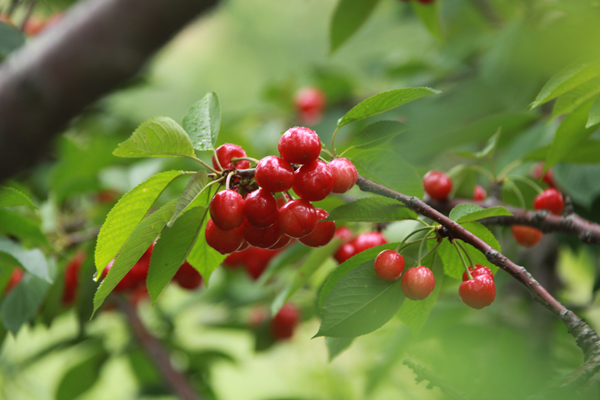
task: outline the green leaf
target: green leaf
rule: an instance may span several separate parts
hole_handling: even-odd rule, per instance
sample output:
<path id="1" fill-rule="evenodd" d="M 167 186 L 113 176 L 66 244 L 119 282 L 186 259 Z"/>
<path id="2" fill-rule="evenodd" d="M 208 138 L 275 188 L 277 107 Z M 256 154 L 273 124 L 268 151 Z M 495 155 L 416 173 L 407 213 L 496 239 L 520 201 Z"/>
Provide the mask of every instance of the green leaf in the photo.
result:
<path id="1" fill-rule="evenodd" d="M 268 282 L 283 268 L 295 262 L 299 261 L 313 249 L 298 242 L 288 247 L 272 259 L 269 263 L 266 270 L 264 271 L 256 282 L 256 286 L 263 286 Z"/>
<path id="2" fill-rule="evenodd" d="M 590 109 L 588 120 L 586 124 L 586 128 L 596 125 L 600 123 L 600 97 L 597 97 L 594 101 Z"/>
<path id="3" fill-rule="evenodd" d="M 207 217 L 203 222 L 201 231 L 194 244 L 191 251 L 187 257 L 187 260 L 202 276 L 207 287 L 213 271 L 219 266 L 226 257 L 208 245 L 206 241 L 205 234 L 206 225 L 208 221 Z"/>
<path id="4" fill-rule="evenodd" d="M 595 78 L 581 85 L 559 97 L 556 101 L 553 108 L 551 119 L 555 118 L 560 115 L 570 113 L 582 104 L 591 99 L 596 97 L 600 92 L 600 78 Z"/>
<path id="5" fill-rule="evenodd" d="M 375 391 L 381 382 L 386 380 L 390 376 L 390 372 L 392 368 L 399 360 L 401 356 L 405 353 L 412 343 L 412 338 L 410 330 L 405 326 L 400 324 L 396 333 L 386 341 L 385 345 L 376 359 L 372 367 L 367 371 L 366 378 L 366 390 L 367 398 L 371 398 L 371 394 Z"/>
<path id="6" fill-rule="evenodd" d="M 382 120 L 367 126 L 359 133 L 355 136 L 350 144 L 354 148 L 361 148 L 365 149 L 374 147 L 402 133 L 408 129 L 406 125 L 397 121 L 389 120 Z"/>
<path id="7" fill-rule="evenodd" d="M 100 275 L 103 270 L 116 255 L 139 223 L 146 215 L 156 200 L 172 181 L 184 173 L 180 171 L 167 171 L 154 176 L 137 186 L 122 197 L 109 213 L 99 233 L 95 254 L 96 269 Z"/>
<path id="8" fill-rule="evenodd" d="M 152 117 L 141 124 L 133 133 L 131 137 L 124 142 L 120 143 L 113 153 L 115 156 L 128 158 L 151 157 L 165 157 L 188 156 L 194 157 L 195 153 L 190 138 L 184 129 L 172 119 L 167 117 Z"/>
<path id="9" fill-rule="evenodd" d="M 50 246 L 50 244 L 38 225 L 31 220 L 21 215 L 4 209 L 0 209 L 0 232 L 6 235 L 11 235 L 25 241 L 30 241 L 33 245 Z"/>
<path id="10" fill-rule="evenodd" d="M 600 165 L 571 165 L 560 163 L 554 169 L 554 174 L 558 185 L 568 193 L 575 203 L 579 204 L 588 209 L 593 210 L 594 201 L 600 194 L 600 185 L 598 185 L 598 176 L 600 176 Z"/>
<path id="11" fill-rule="evenodd" d="M 366 250 L 352 257 L 337 267 L 327 278 L 320 291 L 318 299 L 318 309 L 321 316 L 322 314 L 322 310 L 326 300 L 332 290 L 344 276 L 365 262 L 370 260 L 372 261 L 381 251 L 389 249 L 395 249 L 399 243 L 390 243 Z"/>
<path id="12" fill-rule="evenodd" d="M 580 85 L 600 76 L 600 60 L 588 63 L 569 66 L 565 68 L 552 77 L 544 86 L 533 103 L 529 107 L 534 108 L 568 92 Z"/>
<path id="13" fill-rule="evenodd" d="M 50 275 L 49 267 L 45 257 L 41 251 L 37 249 L 31 249 L 29 250 L 25 249 L 18 244 L 8 239 L 0 237 L 0 253 L 4 253 L 7 254 L 13 258 L 24 268 L 33 275 L 34 275 L 48 282 L 52 282 Z"/>
<path id="14" fill-rule="evenodd" d="M 435 279 L 435 287 L 432 293 L 426 299 L 419 301 L 414 301 L 406 298 L 397 314 L 397 316 L 403 323 L 409 327 L 414 336 L 417 336 L 427 321 L 432 310 L 437 301 L 443 283 L 444 275 L 444 269 L 443 264 L 439 257 L 435 257 L 435 253 L 432 253 L 423 260 L 422 265 L 428 266 L 433 272 Z M 430 243 L 430 248 L 436 244 Z"/>
<path id="15" fill-rule="evenodd" d="M 21 282 L 14 288 L 10 292 L 3 301 L 0 311 L 3 324 L 15 337 L 22 325 L 32 320 L 37 314 L 51 285 L 48 280 L 44 280 L 36 276 L 30 274 L 26 274 Z M 55 276 L 55 266 L 53 260 L 49 264 L 51 278 Z"/>
<path id="16" fill-rule="evenodd" d="M 333 361 L 337 356 L 350 347 L 354 339 L 355 338 L 344 338 L 330 337 L 326 337 L 325 340 L 329 355 L 329 362 Z"/>
<path id="17" fill-rule="evenodd" d="M 5 207 L 28 206 L 33 208 L 37 208 L 33 203 L 26 195 L 19 191 L 13 188 L 4 186 L 0 186 L 0 207 Z"/>
<path id="18" fill-rule="evenodd" d="M 220 128 L 221 118 L 220 106 L 218 96 L 213 91 L 204 96 L 201 100 L 194 104 L 183 118 L 183 127 L 188 134 L 195 149 L 200 151 L 209 150 L 214 150 L 216 145 Z"/>
<path id="19" fill-rule="evenodd" d="M 474 221 L 485 218 L 497 216 L 512 215 L 507 209 L 501 206 L 487 208 L 483 208 L 474 204 L 464 203 L 466 204 L 460 204 L 454 207 L 451 211 L 449 217 L 453 220 L 459 223 L 462 223 Z"/>
<path id="20" fill-rule="evenodd" d="M 168 225 L 171 228 L 177 219 L 198 197 L 203 191 L 205 189 L 208 182 L 208 176 L 207 172 L 203 170 L 199 170 L 189 181 L 177 201 L 174 214 Z"/>
<path id="21" fill-rule="evenodd" d="M 176 200 L 173 200 L 168 203 L 139 223 L 134 229 L 116 258 L 114 263 L 107 275 L 100 285 L 94 297 L 94 312 L 99 308 L 104 300 L 141 257 L 150 246 L 158 237 L 173 213 Z"/>
<path id="22" fill-rule="evenodd" d="M 422 180 L 410 163 L 409 163 L 396 153 L 390 150 L 378 150 L 374 149 L 361 152 L 352 159 L 352 160 L 359 173 L 365 177 L 383 185 L 391 189 L 405 194 L 409 196 L 423 197 L 423 191 Z"/>
<path id="23" fill-rule="evenodd" d="M 165 229 L 162 233 L 160 238 L 153 249 L 150 265 L 147 278 L 147 286 L 149 294 L 154 304 L 166 286 L 171 280 L 178 270 L 180 266 L 184 263 L 201 229 L 203 220 L 207 210 L 203 207 L 194 207 L 181 216 L 173 226 Z"/>
<path id="24" fill-rule="evenodd" d="M 393 317 L 400 307 L 404 298 L 400 280 L 392 283 L 378 278 L 374 270 L 374 260 L 370 260 L 363 263 L 342 277 L 332 289 L 326 298 L 323 306 L 321 327 L 315 336 L 346 337 L 355 337 L 369 333 L 381 327 Z"/>
<path id="25" fill-rule="evenodd" d="M 600 163 L 600 141 L 588 139 L 582 142 L 562 159 L 562 163 L 577 164 L 589 164 Z M 524 161 L 546 161 L 551 145 L 549 145 L 544 147 L 536 149 L 524 157 Z"/>
<path id="26" fill-rule="evenodd" d="M 0 59 L 6 58 L 11 52 L 20 47 L 24 45 L 26 41 L 25 35 L 19 30 L 13 26 L 6 23 L 0 21 Z"/>
<path id="27" fill-rule="evenodd" d="M 373 196 L 359 199 L 349 203 L 339 206 L 331 211 L 327 220 L 331 220 L 339 222 L 387 222 L 398 221 L 417 218 L 417 214 L 398 201 L 384 197 L 378 196 Z"/>
<path id="28" fill-rule="evenodd" d="M 486 144 L 486 147 L 482 150 L 476 153 L 468 152 L 456 152 L 456 154 L 464 158 L 475 159 L 480 159 L 492 156 L 497 144 L 501 131 L 499 127 L 495 134 L 490 138 Z"/>
<path id="29" fill-rule="evenodd" d="M 339 0 L 336 8 L 334 12 L 330 28 L 330 55 L 334 52 L 360 28 L 372 13 L 379 0 Z"/>
<path id="30" fill-rule="evenodd" d="M 78 398 L 94 386 L 101 374 L 102 368 L 109 357 L 107 350 L 103 347 L 102 343 L 97 343 L 94 349 L 91 353 L 86 355 L 84 359 L 73 366 L 67 371 L 59 383 L 55 397 L 56 400 L 73 400 Z"/>
<path id="31" fill-rule="evenodd" d="M 429 32 L 436 38 L 441 39 L 442 35 L 440 15 L 439 8 L 439 1 L 435 1 L 432 3 L 423 3 L 416 1 L 411 1 L 413 9 L 419 18 L 423 23 Z"/>
<path id="32" fill-rule="evenodd" d="M 380 93 L 366 99 L 354 107 L 338 121 L 338 128 L 345 125 L 373 115 L 379 114 L 428 95 L 442 93 L 440 91 L 425 87 L 418 88 L 405 88 L 392 90 Z"/>
<path id="33" fill-rule="evenodd" d="M 549 151 L 544 168 L 547 170 L 562 160 L 574 149 L 590 135 L 594 132 L 596 126 L 586 128 L 589 112 L 593 101 L 588 101 L 579 107 L 570 114 L 566 116 L 556 131 L 555 136 Z"/>
<path id="34" fill-rule="evenodd" d="M 334 238 L 331 242 L 324 246 L 311 251 L 308 257 L 301 267 L 298 270 L 293 279 L 279 294 L 274 300 L 271 305 L 271 314 L 275 315 L 288 300 L 295 294 L 297 290 L 304 286 L 306 283 L 312 276 L 340 246 L 342 242 L 339 238 Z"/>

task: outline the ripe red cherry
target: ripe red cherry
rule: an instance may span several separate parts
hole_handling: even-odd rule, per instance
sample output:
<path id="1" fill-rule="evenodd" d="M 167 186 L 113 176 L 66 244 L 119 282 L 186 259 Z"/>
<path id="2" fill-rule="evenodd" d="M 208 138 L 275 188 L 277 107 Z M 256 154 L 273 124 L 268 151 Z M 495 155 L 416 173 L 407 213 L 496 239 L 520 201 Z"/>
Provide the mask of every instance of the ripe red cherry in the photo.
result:
<path id="1" fill-rule="evenodd" d="M 270 192 L 280 192 L 289 190 L 292 186 L 294 182 L 294 171 L 291 165 L 282 158 L 274 156 L 267 156 L 259 162 L 256 168 L 254 178 L 260 187 Z"/>
<path id="2" fill-rule="evenodd" d="M 469 273 L 470 271 L 472 277 L 475 278 L 482 275 L 487 275 L 494 279 L 494 275 L 490 269 L 484 266 L 479 264 L 475 264 L 475 268 L 471 267 L 469 267 Z M 462 278 L 463 281 L 465 281 L 469 279 L 469 278 L 466 272 L 464 272 Z"/>
<path id="3" fill-rule="evenodd" d="M 258 279 L 262 274 L 268 265 L 272 258 L 276 256 L 281 250 L 275 250 L 255 248 L 250 248 L 247 252 L 246 268 L 247 272 L 253 280 Z"/>
<path id="4" fill-rule="evenodd" d="M 103 189 L 96 193 L 96 199 L 99 203 L 103 204 L 107 204 L 115 202 L 118 198 L 119 197 L 119 193 L 117 190 L 113 189 Z"/>
<path id="5" fill-rule="evenodd" d="M 334 256 L 334 259 L 340 264 L 341 264 L 346 261 L 352 257 L 356 254 L 356 249 L 355 249 L 353 241 L 350 241 L 350 242 L 343 244 L 337 251 Z"/>
<path id="6" fill-rule="evenodd" d="M 288 339 L 292 337 L 295 329 L 299 322 L 300 318 L 300 312 L 292 303 L 286 303 L 273 318 L 271 322 L 271 333 L 273 338 L 277 340 Z"/>
<path id="7" fill-rule="evenodd" d="M 433 274 L 430 269 L 424 266 L 421 266 L 409 269 L 402 278 L 401 283 L 401 287 L 406 297 L 412 300 L 423 300 L 431 294 L 435 286 L 435 279 Z"/>
<path id="8" fill-rule="evenodd" d="M 65 278 L 62 301 L 63 305 L 68 306 L 72 305 L 75 300 L 77 291 L 79 284 L 79 272 L 84 261 L 86 257 L 85 252 L 79 250 L 66 266 L 64 278 Z"/>
<path id="9" fill-rule="evenodd" d="M 335 232 L 335 221 L 322 221 L 330 215 L 324 210 L 317 207 L 316 211 L 317 219 L 317 224 L 314 230 L 308 235 L 300 239 L 299 238 L 300 242 L 310 247 L 321 247 L 329 243 L 334 236 Z"/>
<path id="10" fill-rule="evenodd" d="M 333 188 L 334 180 L 331 170 L 328 165 L 321 161 L 318 160 L 304 165 L 295 172 L 295 175 L 293 187 L 294 191 L 303 199 L 311 201 L 317 201 L 322 200 L 330 194 Z"/>
<path id="11" fill-rule="evenodd" d="M 301 199 L 296 199 L 287 203 L 279 209 L 278 219 L 277 221 L 282 232 L 293 238 L 301 238 L 309 234 L 315 229 L 317 221 L 317 216 L 314 206 L 308 201 Z"/>
<path id="12" fill-rule="evenodd" d="M 477 201 L 482 201 L 486 199 L 487 195 L 486 191 L 479 185 L 476 185 L 474 189 L 473 196 L 474 200 Z"/>
<path id="13" fill-rule="evenodd" d="M 562 195 L 556 188 L 550 188 L 545 190 L 534 198 L 534 209 L 539 210 L 546 209 L 550 211 L 554 214 L 559 215 L 563 213 L 564 207 L 564 200 Z"/>
<path id="14" fill-rule="evenodd" d="M 222 231 L 216 227 L 211 219 L 208 220 L 205 232 L 205 237 L 209 246 L 223 254 L 228 254 L 234 252 L 244 243 L 243 226 L 230 231 Z"/>
<path id="15" fill-rule="evenodd" d="M 277 243 L 282 237 L 282 233 L 277 223 L 274 224 L 267 228 L 262 229 L 254 227 L 246 220 L 243 225 L 243 231 L 244 237 L 249 244 L 256 247 L 265 249 L 269 248 Z"/>
<path id="16" fill-rule="evenodd" d="M 462 282 L 459 287 L 459 295 L 462 301 L 468 306 L 475 309 L 481 309 L 492 304 L 496 295 L 496 290 L 493 278 L 488 275 L 484 274 L 473 279 Z"/>
<path id="17" fill-rule="evenodd" d="M 516 242 L 521 245 L 527 247 L 532 247 L 538 244 L 544 234 L 538 229 L 523 225 L 512 225 L 511 230 Z"/>
<path id="18" fill-rule="evenodd" d="M 243 223 L 245 218 L 244 207 L 245 202 L 241 195 L 235 191 L 228 189 L 215 194 L 209 205 L 209 209 L 212 221 L 221 231 L 229 231 L 238 228 Z"/>
<path id="19" fill-rule="evenodd" d="M 249 223 L 258 228 L 267 228 L 277 221 L 279 212 L 278 211 L 277 202 L 272 194 L 266 190 L 262 189 L 258 189 L 247 195 L 244 204 L 244 213 Z"/>
<path id="20" fill-rule="evenodd" d="M 232 164 L 231 159 L 234 158 L 246 157 L 246 152 L 239 146 L 234 144 L 226 143 L 217 148 L 213 155 L 212 160 L 213 167 L 217 170 L 221 170 L 217 161 L 216 155 L 220 164 L 223 169 L 233 169 L 234 165 Z M 249 168 L 250 164 L 248 160 L 240 160 L 235 163 L 235 169 L 244 169 Z"/>
<path id="21" fill-rule="evenodd" d="M 192 266 L 186 261 L 180 266 L 180 267 L 172 279 L 181 287 L 188 290 L 192 290 L 197 289 L 201 285 L 203 280 L 201 274 Z"/>
<path id="22" fill-rule="evenodd" d="M 246 264 L 249 249 L 245 249 L 247 250 L 239 251 L 235 252 L 227 256 L 221 264 L 226 267 L 233 269 Z"/>
<path id="23" fill-rule="evenodd" d="M 433 199 L 440 201 L 445 201 L 452 190 L 452 181 L 450 177 L 444 173 L 440 171 L 430 171 L 424 176 L 423 181 L 423 186 L 426 193 Z"/>
<path id="24" fill-rule="evenodd" d="M 555 183 L 553 171 L 551 168 L 542 175 L 544 167 L 544 163 L 538 163 L 533 167 L 531 171 L 531 175 L 536 179 L 542 179 L 547 185 L 551 187 L 556 187 Z"/>
<path id="25" fill-rule="evenodd" d="M 404 257 L 394 250 L 384 250 L 378 254 L 374 262 L 374 269 L 376 274 L 380 279 L 392 282 L 398 280 L 404 270 L 405 262 Z"/>
<path id="26" fill-rule="evenodd" d="M 334 237 L 340 238 L 343 242 L 347 242 L 351 240 L 353 236 L 352 232 L 349 228 L 345 226 L 337 227 Z"/>
<path id="27" fill-rule="evenodd" d="M 315 161 L 319 157 L 321 150 L 321 142 L 318 135 L 313 130 L 302 127 L 294 127 L 285 132 L 279 141 L 278 148 L 281 157 L 290 163 L 297 164 L 306 164 Z"/>
<path id="28" fill-rule="evenodd" d="M 4 294 L 7 295 L 22 279 L 24 275 L 24 274 L 23 270 L 17 267 L 15 267 L 12 272 L 9 281 L 6 286 L 4 290 Z"/>
<path id="29" fill-rule="evenodd" d="M 127 273 L 118 283 L 113 290 L 115 292 L 122 292 L 131 290 L 135 289 L 145 283 L 149 266 L 149 265 L 144 259 L 143 255 L 142 258 L 137 262 L 134 265 Z M 103 272 L 103 279 L 107 276 L 115 261 L 114 258 L 106 267 Z"/>
<path id="30" fill-rule="evenodd" d="M 326 103 L 326 96 L 324 92 L 320 89 L 315 87 L 304 87 L 297 92 L 294 99 L 295 106 L 297 110 L 301 112 L 322 113 L 324 110 Z"/>
<path id="31" fill-rule="evenodd" d="M 291 242 L 292 238 L 285 234 L 282 234 L 282 235 L 278 242 L 277 242 L 272 246 L 268 248 L 271 250 L 276 250 L 281 249 L 285 247 Z"/>
<path id="32" fill-rule="evenodd" d="M 31 15 L 27 20 L 23 28 L 23 32 L 28 36 L 32 37 L 37 35 L 45 29 L 46 25 L 46 19 L 35 15 Z"/>
<path id="33" fill-rule="evenodd" d="M 329 166 L 334 178 L 334 183 L 332 191 L 334 193 L 345 193 L 351 189 L 356 184 L 358 177 L 358 173 L 352 162 L 345 158 L 338 158 L 330 162 Z"/>
<path id="34" fill-rule="evenodd" d="M 358 235 L 353 241 L 356 253 L 357 254 L 365 250 L 388 243 L 388 242 L 384 235 L 380 232 L 376 231 L 371 231 L 373 232 L 368 232 Z"/>

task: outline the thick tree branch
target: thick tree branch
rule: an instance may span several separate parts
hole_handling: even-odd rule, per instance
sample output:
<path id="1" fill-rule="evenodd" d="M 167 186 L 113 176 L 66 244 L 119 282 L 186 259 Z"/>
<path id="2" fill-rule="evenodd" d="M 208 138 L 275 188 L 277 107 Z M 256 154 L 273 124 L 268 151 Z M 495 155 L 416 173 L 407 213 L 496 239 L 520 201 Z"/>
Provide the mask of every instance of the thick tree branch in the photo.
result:
<path id="1" fill-rule="evenodd" d="M 522 209 L 507 205 L 497 200 L 491 198 L 479 202 L 468 199 L 455 199 L 445 202 L 441 202 L 428 198 L 427 203 L 437 210 L 447 214 L 457 205 L 467 203 L 475 204 L 483 208 L 498 206 L 502 206 L 508 209 L 514 215 L 510 216 L 502 216 L 483 219 L 480 221 L 484 223 L 503 225 L 510 225 L 517 224 L 530 226 L 538 229 L 544 232 L 559 232 L 573 235 L 579 238 L 584 243 L 596 244 L 600 245 L 600 225 L 591 222 L 575 214 L 560 216 L 552 214 L 545 210 L 539 211 L 534 211 Z"/>
<path id="2" fill-rule="evenodd" d="M 565 381 L 565 384 L 579 383 L 586 380 L 597 371 L 600 365 L 600 338 L 594 330 L 585 322 L 565 307 L 551 295 L 537 282 L 525 268 L 517 265 L 485 242 L 464 228 L 418 198 L 405 195 L 369 180 L 359 175 L 357 184 L 362 191 L 370 192 L 400 201 L 414 211 L 437 222 L 449 231 L 453 237 L 464 241 L 483 253 L 490 262 L 499 267 L 511 275 L 527 288 L 535 300 L 559 317 L 584 353 L 585 363 Z"/>
<path id="3" fill-rule="evenodd" d="M 159 340 L 154 337 L 146 328 L 137 313 L 136 307 L 126 299 L 120 296 L 114 296 L 119 308 L 126 316 L 133 333 L 136 337 L 172 389 L 174 394 L 183 400 L 201 400 L 184 376 L 173 368 L 168 352 L 165 350 Z"/>
<path id="4" fill-rule="evenodd" d="M 183 26 L 215 4 L 218 0 L 88 0 L 77 5 L 58 22 L 11 57 L 0 68 L 0 182 L 9 177 L 35 164 L 49 149 L 53 136 L 65 128 L 70 120 L 79 114 L 88 106 L 136 75 L 153 54 L 177 33 Z"/>

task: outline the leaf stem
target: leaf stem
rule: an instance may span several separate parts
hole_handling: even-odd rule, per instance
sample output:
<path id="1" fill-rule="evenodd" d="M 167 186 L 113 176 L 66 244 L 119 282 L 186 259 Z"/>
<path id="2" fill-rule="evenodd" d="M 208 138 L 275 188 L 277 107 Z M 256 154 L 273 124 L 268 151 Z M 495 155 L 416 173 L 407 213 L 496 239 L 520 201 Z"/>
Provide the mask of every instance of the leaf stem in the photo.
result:
<path id="1" fill-rule="evenodd" d="M 184 156 L 186 157 L 194 160 L 202 165 L 206 168 L 213 172 L 213 173 L 220 174 L 220 172 L 202 160 L 195 156 Z"/>
<path id="2" fill-rule="evenodd" d="M 320 150 L 329 156 L 329 157 L 334 158 L 334 155 L 325 147 L 323 143 L 321 143 L 322 145 L 322 149 Z"/>
<path id="3" fill-rule="evenodd" d="M 338 125 L 335 130 L 332 136 L 332 156 L 335 157 L 336 155 L 335 144 L 335 140 L 338 130 L 339 132 L 340 126 Z"/>

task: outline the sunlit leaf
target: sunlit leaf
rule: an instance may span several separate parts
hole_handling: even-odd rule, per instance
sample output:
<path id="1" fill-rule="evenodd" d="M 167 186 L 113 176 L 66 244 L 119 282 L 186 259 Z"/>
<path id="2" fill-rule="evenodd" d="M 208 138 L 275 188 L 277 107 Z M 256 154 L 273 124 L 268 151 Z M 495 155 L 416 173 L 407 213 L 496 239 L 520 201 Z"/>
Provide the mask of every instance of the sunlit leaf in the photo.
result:
<path id="1" fill-rule="evenodd" d="M 399 202 L 395 200 L 379 196 L 362 198 L 340 206 L 331 211 L 327 220 L 331 220 L 339 222 L 387 222 L 398 221 L 417 218 L 417 214 Z"/>
<path id="2" fill-rule="evenodd" d="M 554 105 L 551 118 L 554 118 L 561 115 L 570 113 L 582 104 L 591 99 L 596 97 L 600 92 L 600 78 L 595 78 L 558 97 Z"/>
<path id="3" fill-rule="evenodd" d="M 101 375 L 102 368 L 109 357 L 109 354 L 100 341 L 100 343 L 95 343 L 94 349 L 82 360 L 71 367 L 63 376 L 58 386 L 55 397 L 56 400 L 74 400 L 92 388 Z"/>
<path id="4" fill-rule="evenodd" d="M 207 287 L 212 273 L 222 262 L 227 257 L 208 245 L 206 241 L 205 234 L 206 225 L 208 221 L 208 217 L 204 219 L 202 228 L 187 258 L 187 260 L 202 276 Z"/>
<path id="5" fill-rule="evenodd" d="M 501 206 L 483 208 L 477 205 L 465 203 L 466 204 L 460 204 L 454 207 L 450 213 L 449 217 L 453 220 L 459 223 L 463 223 L 496 216 L 501 216 L 512 215 L 507 209 Z"/>
<path id="6" fill-rule="evenodd" d="M 218 97 L 215 92 L 210 92 L 190 108 L 183 119 L 183 127 L 188 134 L 195 149 L 201 151 L 214 149 L 217 141 L 220 128 L 221 118 L 220 106 Z"/>
<path id="7" fill-rule="evenodd" d="M 172 226 L 177 219 L 198 197 L 203 191 L 205 189 L 208 182 L 208 176 L 207 172 L 203 170 L 199 170 L 190 180 L 178 199 L 176 205 L 174 214 L 168 225 Z"/>
<path id="8" fill-rule="evenodd" d="M 48 282 L 52 282 L 50 276 L 49 267 L 45 257 L 41 251 L 37 249 L 25 249 L 18 244 L 6 238 L 0 237 L 0 253 L 4 253 L 7 254 L 13 258 L 24 268 L 33 275 L 34 275 Z"/>
<path id="9" fill-rule="evenodd" d="M 586 128 L 588 128 L 595 125 L 600 124 L 600 97 L 597 97 L 594 101 L 590 109 L 588 120 L 586 124 Z"/>
<path id="10" fill-rule="evenodd" d="M 379 0 L 339 0 L 332 19 L 330 29 L 330 53 L 334 52 L 354 34 L 364 23 L 372 13 Z"/>
<path id="11" fill-rule="evenodd" d="M 37 208 L 29 198 L 23 193 L 13 188 L 4 186 L 0 186 L 0 207 L 5 207 L 28 206 L 33 208 Z"/>

